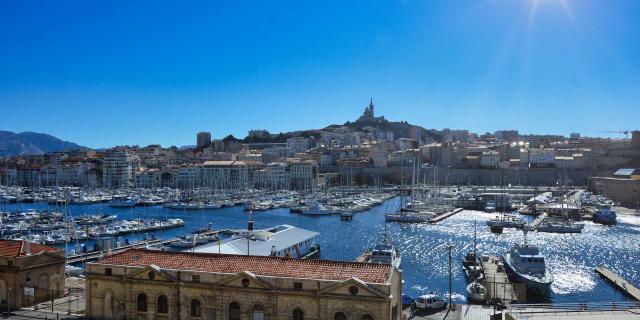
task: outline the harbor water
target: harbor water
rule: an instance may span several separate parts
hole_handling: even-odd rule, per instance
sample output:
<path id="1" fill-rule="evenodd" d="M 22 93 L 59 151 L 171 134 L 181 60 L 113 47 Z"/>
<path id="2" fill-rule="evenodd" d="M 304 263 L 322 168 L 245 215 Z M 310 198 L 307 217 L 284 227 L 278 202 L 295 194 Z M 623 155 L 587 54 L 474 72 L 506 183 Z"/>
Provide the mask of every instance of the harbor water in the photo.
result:
<path id="1" fill-rule="evenodd" d="M 529 242 L 539 246 L 555 279 L 552 287 L 551 302 L 572 302 L 617 301 L 628 299 L 600 278 L 594 271 L 595 267 L 603 265 L 635 285 L 640 285 L 640 216 L 619 215 L 617 226 L 605 226 L 586 221 L 582 234 L 529 233 L 527 237 Z M 474 221 L 477 221 L 478 252 L 501 253 L 509 249 L 511 243 L 524 241 L 522 231 L 507 228 L 502 235 L 491 234 L 485 223 L 496 214 L 465 210 L 437 224 L 409 224 L 387 223 L 387 233 L 402 253 L 402 265 L 404 280 L 404 292 L 414 297 L 421 294 L 433 292 L 443 295 L 448 294 L 448 246 L 453 244 L 453 299 L 459 302 L 465 301 L 465 280 L 460 261 L 464 254 L 472 250 Z M 321 246 L 321 258 L 333 260 L 353 260 L 365 250 L 370 248 L 382 237 L 384 230 L 384 213 L 394 211 L 400 204 L 399 198 L 394 198 L 379 206 L 355 214 L 352 221 L 341 221 L 340 215 L 320 216 L 306 216 L 290 213 L 288 209 L 277 209 L 262 211 L 254 213 L 255 228 L 265 228 L 281 224 L 287 224 L 321 233 L 316 240 Z M 157 238 L 170 239 L 210 225 L 216 229 L 246 229 L 248 215 L 241 206 L 216 209 L 183 211 L 167 209 L 160 206 L 124 208 L 112 208 L 106 203 L 85 205 L 70 205 L 66 207 L 71 216 L 103 213 L 117 215 L 118 219 L 157 219 L 182 218 L 186 226 L 154 232 Z M 45 203 L 9 204 L 3 210 L 60 210 L 60 207 L 50 206 Z M 133 234 L 120 237 L 133 241 L 143 238 L 145 234 Z M 67 250 L 73 250 L 75 243 L 70 243 Z M 85 242 L 91 247 L 91 240 Z"/>

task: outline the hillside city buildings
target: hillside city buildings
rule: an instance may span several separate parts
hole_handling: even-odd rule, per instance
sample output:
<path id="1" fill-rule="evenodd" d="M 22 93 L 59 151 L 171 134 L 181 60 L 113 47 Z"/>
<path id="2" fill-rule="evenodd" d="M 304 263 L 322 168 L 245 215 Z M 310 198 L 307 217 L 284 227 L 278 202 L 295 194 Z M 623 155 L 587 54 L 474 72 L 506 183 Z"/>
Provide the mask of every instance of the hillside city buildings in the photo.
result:
<path id="1" fill-rule="evenodd" d="M 151 188 L 162 187 L 195 188 L 204 187 L 221 190 L 238 190 L 250 188 L 308 190 L 335 185 L 371 183 L 372 177 L 387 183 L 400 183 L 402 171 L 409 172 L 413 165 L 439 167 L 446 170 L 437 179 L 443 182 L 466 184 L 497 184 L 498 173 L 509 176 L 509 183 L 556 184 L 563 175 L 570 176 L 569 183 L 586 185 L 588 177 L 594 175 L 609 176 L 629 159 L 637 156 L 640 149 L 640 132 L 634 131 L 630 140 L 620 139 L 586 138 L 575 133 L 570 136 L 520 134 L 517 130 L 502 130 L 478 135 L 467 130 L 428 130 L 402 122 L 389 122 L 382 117 L 375 117 L 375 107 L 372 100 L 357 121 L 316 130 L 283 134 L 272 134 L 265 130 L 251 130 L 244 141 L 235 139 L 212 140 L 210 132 L 197 132 L 195 148 L 162 147 L 158 145 L 141 146 L 121 146 L 99 151 L 83 150 L 4 158 L 0 159 L 0 182 L 4 185 L 17 185 L 29 187 L 52 186 L 74 186 L 90 188 Z"/>

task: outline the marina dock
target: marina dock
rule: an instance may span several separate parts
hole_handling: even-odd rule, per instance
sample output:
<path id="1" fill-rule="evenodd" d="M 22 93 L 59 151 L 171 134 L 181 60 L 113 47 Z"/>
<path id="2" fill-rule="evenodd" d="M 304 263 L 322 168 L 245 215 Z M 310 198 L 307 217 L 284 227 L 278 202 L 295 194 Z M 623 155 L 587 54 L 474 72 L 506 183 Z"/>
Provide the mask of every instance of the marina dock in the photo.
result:
<path id="1" fill-rule="evenodd" d="M 481 263 L 484 273 L 484 281 L 483 285 L 487 288 L 488 300 L 500 300 L 504 304 L 508 304 L 515 303 L 520 300 L 517 295 L 514 286 L 510 281 L 504 269 L 498 265 L 499 258 L 494 255 L 490 255 L 487 261 L 481 259 Z"/>
<path id="2" fill-rule="evenodd" d="M 617 289 L 628 296 L 636 300 L 640 301 L 640 290 L 632 284 L 625 280 L 621 277 L 605 267 L 601 266 L 595 268 L 596 273 L 597 273 L 610 283 Z"/>
<path id="3" fill-rule="evenodd" d="M 429 219 L 429 223 L 434 224 L 439 222 L 456 214 L 464 210 L 463 208 L 457 208 L 452 211 L 448 212 L 438 215 L 431 219 Z"/>

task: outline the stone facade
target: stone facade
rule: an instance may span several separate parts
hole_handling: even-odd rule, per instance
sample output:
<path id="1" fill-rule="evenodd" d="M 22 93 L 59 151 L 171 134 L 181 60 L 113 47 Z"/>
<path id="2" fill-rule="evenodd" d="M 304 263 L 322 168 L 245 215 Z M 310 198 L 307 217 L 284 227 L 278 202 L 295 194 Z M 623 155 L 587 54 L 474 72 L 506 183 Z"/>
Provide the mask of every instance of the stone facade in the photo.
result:
<path id="1" fill-rule="evenodd" d="M 357 278 L 335 279 L 328 277 L 324 279 L 313 279 L 300 274 L 300 278 L 259 274 L 263 268 L 254 265 L 255 271 L 228 272 L 230 270 L 205 272 L 185 269 L 178 270 L 164 268 L 156 265 L 134 266 L 111 264 L 107 260 L 88 265 L 86 286 L 87 302 L 86 312 L 89 319 L 250 319 L 262 320 L 289 319 L 333 319 L 345 315 L 347 319 L 359 320 L 384 319 L 401 320 L 401 272 L 389 266 L 390 273 L 385 283 L 370 283 Z M 322 261 L 261 257 L 257 259 L 274 259 L 278 262 L 296 261 L 309 264 L 305 268 L 314 268 L 322 265 Z M 210 257 L 246 257 L 248 262 L 257 257 L 245 256 L 215 255 L 206 254 Z M 188 260 L 201 254 L 181 253 L 179 259 Z M 141 260 L 150 261 L 145 256 Z M 342 264 L 354 264 L 349 261 Z M 246 269 L 252 269 L 248 264 Z"/>
<path id="2" fill-rule="evenodd" d="M 0 310 L 6 310 L 8 306 L 11 310 L 32 305 L 55 298 L 63 297 L 64 292 L 64 275 L 66 260 L 62 250 L 47 246 L 36 244 L 26 244 L 22 241 L 10 240 L 0 240 Z"/>

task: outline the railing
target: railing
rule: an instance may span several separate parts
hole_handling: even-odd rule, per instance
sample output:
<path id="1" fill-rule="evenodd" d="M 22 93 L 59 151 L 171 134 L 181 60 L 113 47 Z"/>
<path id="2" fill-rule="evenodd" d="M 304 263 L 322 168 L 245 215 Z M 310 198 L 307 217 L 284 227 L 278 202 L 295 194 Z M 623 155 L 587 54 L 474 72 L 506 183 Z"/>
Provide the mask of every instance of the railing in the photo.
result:
<path id="1" fill-rule="evenodd" d="M 640 315 L 640 302 L 630 301 L 610 301 L 608 302 L 585 302 L 549 304 L 514 304 L 507 307 L 506 312 L 513 319 L 523 320 L 536 315 L 569 315 L 577 313 L 583 313 L 592 314 L 616 311 L 626 311 L 636 313 Z"/>

